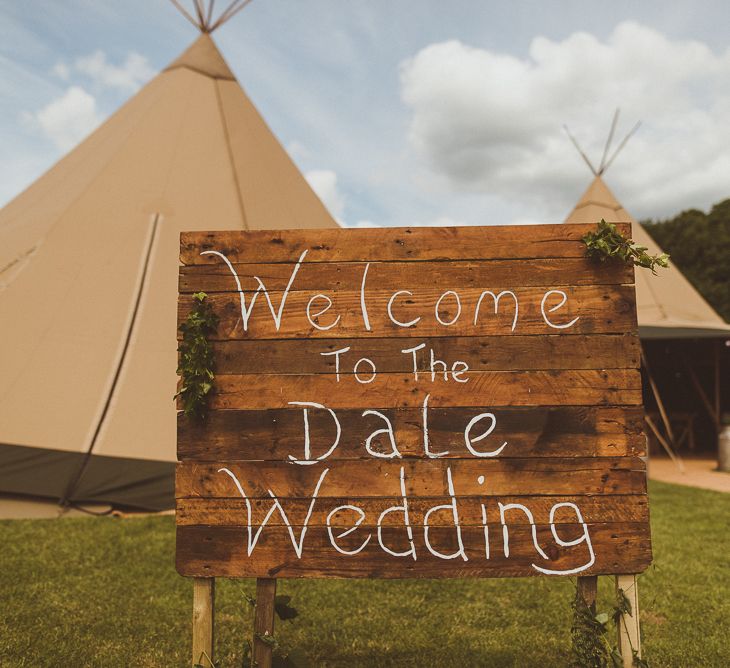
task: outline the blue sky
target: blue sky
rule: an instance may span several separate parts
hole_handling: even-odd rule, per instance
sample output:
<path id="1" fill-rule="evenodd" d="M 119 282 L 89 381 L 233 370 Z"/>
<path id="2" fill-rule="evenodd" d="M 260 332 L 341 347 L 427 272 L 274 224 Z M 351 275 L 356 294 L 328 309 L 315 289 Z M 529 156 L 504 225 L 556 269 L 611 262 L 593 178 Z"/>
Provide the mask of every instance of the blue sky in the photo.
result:
<path id="1" fill-rule="evenodd" d="M 668 216 L 689 207 L 705 208 L 730 194 L 730 2 L 692 2 L 519 2 L 407 0 L 255 0 L 214 36 L 244 88 L 336 217 L 347 225 L 488 224 L 562 221 L 589 182 L 590 174 L 561 129 L 566 122 L 594 161 L 599 162 L 614 109 L 620 105 L 619 139 L 640 119 L 643 125 L 607 173 L 607 182 L 636 217 Z M 0 204 L 10 200 L 192 42 L 196 31 L 166 0 L 0 0 Z"/>

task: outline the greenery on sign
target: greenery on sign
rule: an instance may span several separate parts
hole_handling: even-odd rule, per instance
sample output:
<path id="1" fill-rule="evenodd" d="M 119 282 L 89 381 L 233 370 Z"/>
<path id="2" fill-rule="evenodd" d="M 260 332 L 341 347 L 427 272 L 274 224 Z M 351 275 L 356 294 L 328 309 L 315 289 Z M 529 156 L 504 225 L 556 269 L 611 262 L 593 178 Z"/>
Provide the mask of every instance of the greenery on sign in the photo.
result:
<path id="1" fill-rule="evenodd" d="M 596 232 L 590 232 L 581 239 L 586 244 L 588 256 L 604 261 L 608 259 L 616 259 L 631 264 L 650 269 L 656 275 L 656 267 L 668 268 L 669 255 L 665 253 L 653 256 L 647 253 L 647 248 L 635 244 L 632 239 L 628 239 L 621 234 L 613 223 L 608 223 L 602 219 L 598 224 Z"/>
<path id="2" fill-rule="evenodd" d="M 181 378 L 181 388 L 175 397 L 181 397 L 185 416 L 204 420 L 207 412 L 208 399 L 213 388 L 215 366 L 212 346 L 208 338 L 217 331 L 218 316 L 214 313 L 205 292 L 193 293 L 194 305 L 187 318 L 179 327 L 183 337 L 178 349 L 179 355 L 179 366 L 177 371 Z"/>
<path id="3" fill-rule="evenodd" d="M 622 622 L 622 615 L 631 613 L 631 604 L 623 590 L 618 589 L 616 593 L 616 601 L 610 614 L 605 612 L 597 614 L 587 605 L 580 591 L 576 587 L 576 592 L 572 603 L 573 621 L 571 628 L 571 645 L 575 668 L 623 668 L 623 660 L 617 646 L 609 642 L 609 621 L 612 621 L 616 631 Z M 649 668 L 648 662 L 639 656 L 637 650 L 632 647 L 634 668 Z"/>
<path id="4" fill-rule="evenodd" d="M 730 198 L 713 205 L 708 213 L 695 209 L 686 210 L 671 218 L 664 220 L 642 221 L 642 226 L 658 244 L 672 256 L 672 262 L 725 320 L 730 322 L 730 290 L 728 290 L 728 267 L 730 267 Z"/>

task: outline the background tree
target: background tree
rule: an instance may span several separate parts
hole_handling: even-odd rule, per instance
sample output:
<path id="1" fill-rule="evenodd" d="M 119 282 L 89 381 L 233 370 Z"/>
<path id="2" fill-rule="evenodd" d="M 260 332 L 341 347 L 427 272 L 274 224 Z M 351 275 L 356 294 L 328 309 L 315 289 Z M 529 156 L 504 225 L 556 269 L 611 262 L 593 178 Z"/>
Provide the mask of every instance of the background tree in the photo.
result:
<path id="1" fill-rule="evenodd" d="M 642 221 L 642 225 L 650 235 L 671 257 L 670 262 L 674 263 L 703 296 L 726 321 L 730 321 L 730 198 L 714 205 L 708 214 L 694 208 L 684 211 L 669 220 Z"/>

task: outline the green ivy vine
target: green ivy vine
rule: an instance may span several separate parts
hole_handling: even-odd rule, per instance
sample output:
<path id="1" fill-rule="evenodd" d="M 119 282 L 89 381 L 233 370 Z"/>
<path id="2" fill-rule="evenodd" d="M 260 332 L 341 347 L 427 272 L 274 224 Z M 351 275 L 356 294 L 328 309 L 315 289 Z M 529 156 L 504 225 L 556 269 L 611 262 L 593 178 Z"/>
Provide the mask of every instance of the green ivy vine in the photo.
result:
<path id="1" fill-rule="evenodd" d="M 192 295 L 194 304 L 185 322 L 178 327 L 183 336 L 178 348 L 179 356 L 179 365 L 177 371 L 181 378 L 181 388 L 175 396 L 182 399 L 183 411 L 186 416 L 197 419 L 205 419 L 207 412 L 208 402 L 215 376 L 215 364 L 213 350 L 209 337 L 216 332 L 219 320 L 207 299 L 207 293 L 198 292 Z"/>
<path id="2" fill-rule="evenodd" d="M 633 240 L 623 236 L 617 229 L 615 224 L 609 223 L 602 219 L 598 224 L 596 232 L 588 232 L 582 239 L 587 248 L 587 255 L 602 261 L 609 259 L 617 259 L 626 263 L 650 269 L 656 276 L 656 267 L 668 268 L 669 255 L 665 253 L 652 256 L 647 253 L 647 248 L 636 244 Z"/>
<path id="3" fill-rule="evenodd" d="M 617 646 L 609 642 L 609 622 L 612 621 L 617 632 L 623 614 L 631 614 L 631 602 L 621 589 L 617 589 L 615 602 L 611 611 L 597 614 L 587 604 L 580 591 L 576 588 L 576 593 L 572 603 L 573 621 L 571 628 L 571 641 L 574 666 L 578 668 L 623 668 L 623 660 Z M 648 662 L 639 656 L 637 650 L 632 647 L 633 663 L 634 668 L 649 668 Z"/>

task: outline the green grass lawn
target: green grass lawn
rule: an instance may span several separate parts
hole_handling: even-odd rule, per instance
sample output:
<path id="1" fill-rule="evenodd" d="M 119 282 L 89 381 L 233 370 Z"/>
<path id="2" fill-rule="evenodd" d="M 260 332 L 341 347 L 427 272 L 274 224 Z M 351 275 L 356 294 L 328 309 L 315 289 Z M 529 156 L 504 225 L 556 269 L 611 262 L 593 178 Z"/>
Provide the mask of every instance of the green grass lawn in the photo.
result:
<path id="1" fill-rule="evenodd" d="M 189 666 L 192 584 L 174 572 L 174 519 L 167 517 L 122 520 L 105 518 L 0 522 L 0 666 Z M 313 666 L 567 666 L 569 662 L 572 580 L 533 578 L 504 580 L 378 581 L 283 580 L 278 592 L 290 595 L 300 614 L 296 620 L 278 624 L 276 634 L 285 649 L 298 648 Z M 641 615 L 645 654 L 652 666 L 730 666 L 730 495 L 652 482 L 650 487 L 655 563 L 640 579 Z M 244 594 L 253 594 L 253 581 L 219 580 L 217 608 L 217 649 L 219 666 L 240 666 L 250 613 Z M 611 606 L 612 579 L 602 578 L 598 609 Z"/>

